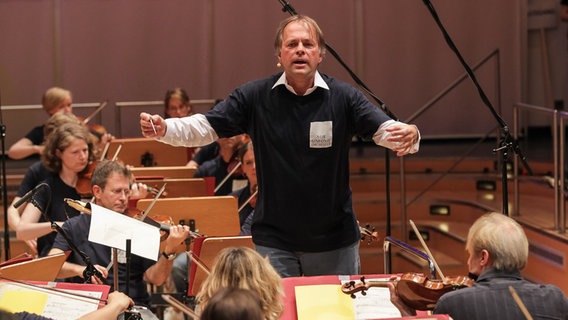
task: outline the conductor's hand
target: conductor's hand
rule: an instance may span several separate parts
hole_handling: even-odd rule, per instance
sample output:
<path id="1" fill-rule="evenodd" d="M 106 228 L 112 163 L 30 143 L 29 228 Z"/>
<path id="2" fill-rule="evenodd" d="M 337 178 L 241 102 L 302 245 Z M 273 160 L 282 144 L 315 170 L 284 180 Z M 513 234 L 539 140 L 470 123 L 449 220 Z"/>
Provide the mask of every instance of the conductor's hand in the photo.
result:
<path id="1" fill-rule="evenodd" d="M 391 134 L 387 141 L 394 144 L 392 150 L 397 152 L 397 156 L 403 156 L 413 152 L 413 147 L 418 141 L 419 137 L 419 133 L 418 128 L 414 125 L 399 123 L 400 124 L 393 125 L 387 128 L 386 131 Z"/>
<path id="2" fill-rule="evenodd" d="M 161 116 L 157 115 L 151 115 L 147 113 L 143 112 L 140 115 L 140 124 L 143 137 L 153 138 L 157 138 L 162 137 L 165 135 L 167 128 L 165 120 Z"/>
<path id="3" fill-rule="evenodd" d="M 395 285 L 391 282 L 388 282 L 387 285 L 389 289 L 390 295 L 390 300 L 393 305 L 401 312 L 401 316 L 412 316 L 416 315 L 416 310 L 415 310 L 404 303 L 397 293 Z"/>

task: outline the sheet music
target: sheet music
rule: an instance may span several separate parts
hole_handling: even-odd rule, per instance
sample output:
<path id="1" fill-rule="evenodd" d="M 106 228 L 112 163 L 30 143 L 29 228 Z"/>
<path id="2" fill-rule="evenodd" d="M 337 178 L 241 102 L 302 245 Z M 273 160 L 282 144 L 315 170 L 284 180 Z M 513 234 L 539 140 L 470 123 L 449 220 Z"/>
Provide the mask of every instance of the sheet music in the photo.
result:
<path id="1" fill-rule="evenodd" d="M 360 292 L 355 293 L 356 298 L 353 301 L 356 320 L 389 318 L 394 318 L 401 317 L 400 311 L 390 302 L 390 293 L 388 287 L 372 287 L 366 290 L 366 295 L 364 295 Z M 389 280 L 382 278 L 380 279 L 367 279 L 368 281 L 379 282 L 384 281 L 385 283 Z M 347 282 L 349 281 L 342 281 L 342 285 Z"/>
<path id="2" fill-rule="evenodd" d="M 10 312 L 20 312 L 24 311 L 41 315 L 47 317 L 60 320 L 71 320 L 79 318 L 85 314 L 98 309 L 99 301 L 70 295 L 53 291 L 39 287 L 31 287 L 24 284 L 16 283 L 0 282 L 0 307 Z M 100 299 L 102 296 L 102 292 L 78 290 L 59 289 L 59 290 L 72 293 L 84 295 Z"/>

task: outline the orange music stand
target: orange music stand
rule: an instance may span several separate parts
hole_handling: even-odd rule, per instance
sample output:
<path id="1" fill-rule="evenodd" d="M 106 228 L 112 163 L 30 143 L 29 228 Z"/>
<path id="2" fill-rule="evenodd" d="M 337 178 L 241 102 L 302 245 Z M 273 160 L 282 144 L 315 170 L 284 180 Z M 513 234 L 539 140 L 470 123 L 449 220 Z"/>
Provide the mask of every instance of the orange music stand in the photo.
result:
<path id="1" fill-rule="evenodd" d="M 254 245 L 252 241 L 252 237 L 249 235 L 247 236 L 228 236 L 206 237 L 199 237 L 194 240 L 192 253 L 197 256 L 202 263 L 206 266 L 211 267 L 214 260 L 218 253 L 223 249 L 229 247 L 249 247 L 254 249 Z M 188 287 L 188 296 L 195 296 L 201 288 L 202 283 L 207 276 L 207 273 L 192 262 L 190 263 Z"/>
<path id="2" fill-rule="evenodd" d="M 56 278 L 63 264 L 66 260 L 70 252 L 64 252 L 44 257 L 6 265 L 0 268 L 0 277 L 12 280 L 45 281 L 54 281 Z"/>

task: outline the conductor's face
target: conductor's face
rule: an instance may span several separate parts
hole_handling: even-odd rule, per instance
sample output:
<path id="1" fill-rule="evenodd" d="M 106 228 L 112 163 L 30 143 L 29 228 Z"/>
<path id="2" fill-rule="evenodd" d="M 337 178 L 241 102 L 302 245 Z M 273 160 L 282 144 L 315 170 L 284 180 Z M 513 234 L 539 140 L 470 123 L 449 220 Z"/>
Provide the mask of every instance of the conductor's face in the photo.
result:
<path id="1" fill-rule="evenodd" d="M 105 188 L 103 189 L 98 186 L 93 186 L 93 192 L 96 199 L 96 203 L 101 206 L 116 212 L 121 213 L 126 212 L 128 205 L 128 200 L 130 192 L 130 182 L 127 176 L 113 172 L 112 172 L 107 179 Z"/>
<path id="2" fill-rule="evenodd" d="M 313 81 L 317 67 L 322 60 L 321 49 L 318 44 L 315 32 L 308 24 L 302 21 L 295 21 L 288 24 L 284 29 L 282 35 L 282 44 L 279 55 L 280 61 L 285 70 L 287 76 L 295 80 L 299 80 L 304 77 Z"/>

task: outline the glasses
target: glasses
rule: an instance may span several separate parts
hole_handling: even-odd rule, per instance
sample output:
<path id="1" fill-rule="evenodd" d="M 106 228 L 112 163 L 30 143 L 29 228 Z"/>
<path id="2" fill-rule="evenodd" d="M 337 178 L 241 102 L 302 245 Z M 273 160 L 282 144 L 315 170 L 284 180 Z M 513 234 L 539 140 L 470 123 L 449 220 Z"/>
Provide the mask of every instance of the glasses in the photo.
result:
<path id="1" fill-rule="evenodd" d="M 129 189 L 111 189 L 110 191 L 113 195 L 118 196 L 122 195 L 124 192 L 124 194 L 126 197 L 130 196 L 131 192 L 131 190 Z"/>

